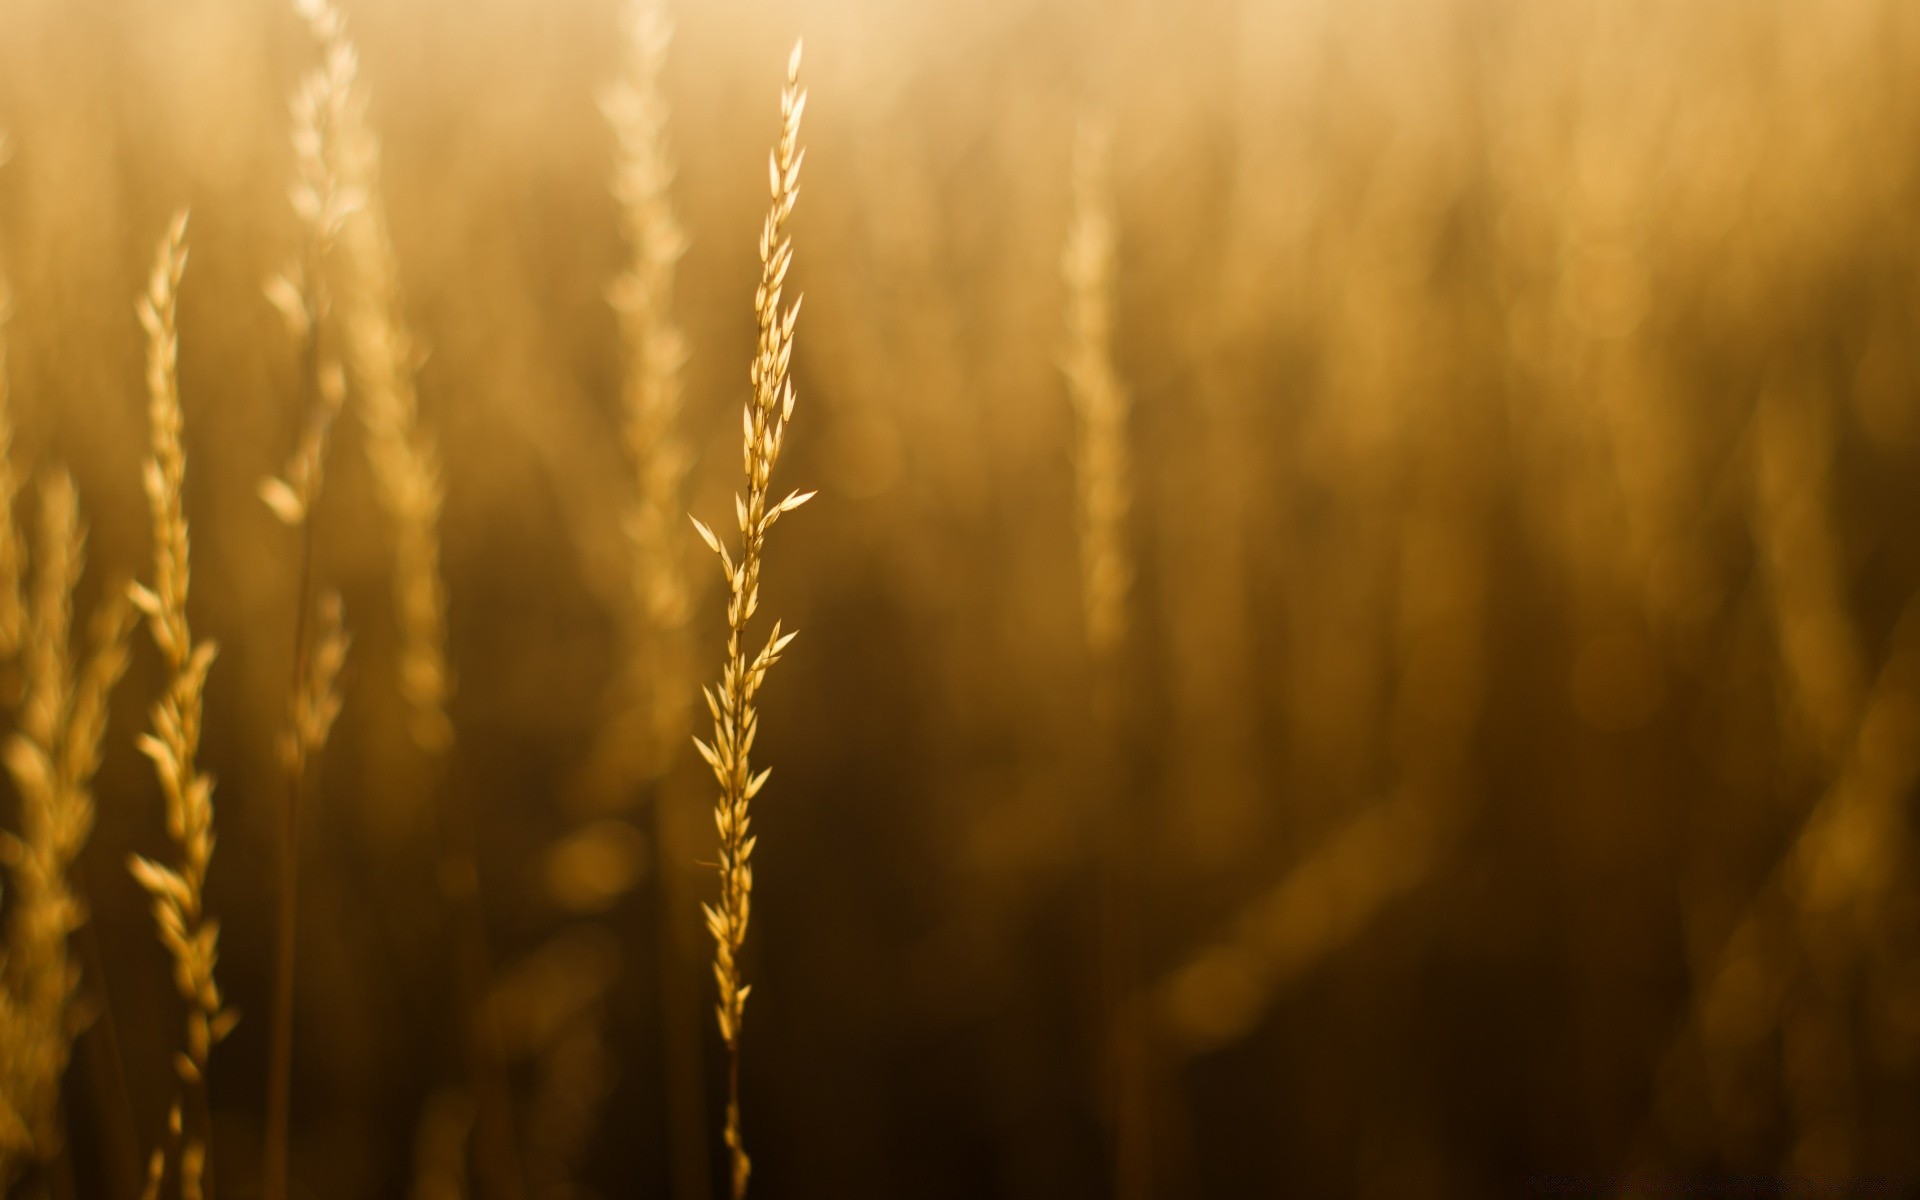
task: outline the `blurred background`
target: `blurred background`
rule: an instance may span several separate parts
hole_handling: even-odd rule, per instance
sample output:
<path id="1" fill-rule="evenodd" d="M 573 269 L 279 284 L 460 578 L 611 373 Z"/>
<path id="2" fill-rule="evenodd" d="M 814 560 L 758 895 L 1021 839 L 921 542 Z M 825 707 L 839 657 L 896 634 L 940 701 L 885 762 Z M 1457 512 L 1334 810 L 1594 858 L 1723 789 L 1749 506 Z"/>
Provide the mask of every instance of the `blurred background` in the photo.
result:
<path id="1" fill-rule="evenodd" d="M 769 541 L 762 610 L 802 632 L 763 692 L 754 906 L 741 1089 L 758 1197 L 1680 1195 L 1920 1195 L 1920 892 L 1912 833 L 1920 733 L 1920 10 L 1902 0 L 939 0 L 703 0 L 678 4 L 664 84 L 686 254 L 677 274 L 689 510 L 722 528 L 737 479 L 767 154 L 788 46 L 805 35 L 808 163 L 795 222 L 798 406 L 775 484 L 821 491 Z M 292 1165 L 297 1196 L 506 1195 L 466 1169 L 470 1127 L 428 790 L 443 785 L 470 806 L 526 1195 L 702 1197 L 720 1183 L 723 1070 L 699 901 L 716 895 L 709 777 L 688 747 L 636 762 L 619 723 L 629 578 L 619 328 L 606 294 L 626 260 L 601 91 L 622 69 L 614 0 L 343 0 L 383 153 L 382 189 L 420 366 L 421 419 L 442 448 L 455 746 L 439 775 L 407 738 L 385 532 L 349 392 L 317 535 L 353 637 L 343 712 L 304 827 Z M 287 96 L 316 53 L 296 15 L 267 0 L 9 0 L 0 10 L 0 245 L 13 292 L 8 361 L 22 475 L 70 466 L 92 531 L 83 601 L 149 566 L 139 291 L 170 214 L 193 207 L 180 322 L 197 633 L 218 640 L 202 763 L 219 781 L 210 902 L 238 1027 L 212 1059 L 219 1188 L 256 1195 L 272 957 L 273 852 L 285 801 L 274 754 L 290 661 L 297 544 L 254 495 L 299 434 L 300 363 L 261 284 L 297 250 Z M 181 1011 L 126 854 L 166 851 L 159 793 L 132 740 L 165 676 L 144 635 L 116 705 L 85 869 L 99 954 L 82 986 L 103 1015 L 78 1042 L 65 1108 L 80 1195 L 132 1196 L 167 1106 Z M 1132 469 L 1126 635 L 1099 670 L 1082 627 L 1074 410 L 1063 373 L 1075 131 L 1091 115 L 1110 128 L 1116 370 Z M 696 682 L 719 676 L 723 581 L 702 555 L 688 633 Z M 1107 1114 L 1117 1069 L 1136 1089 L 1122 1156 Z M 1126 983 L 1105 963 L 1118 910 Z"/>

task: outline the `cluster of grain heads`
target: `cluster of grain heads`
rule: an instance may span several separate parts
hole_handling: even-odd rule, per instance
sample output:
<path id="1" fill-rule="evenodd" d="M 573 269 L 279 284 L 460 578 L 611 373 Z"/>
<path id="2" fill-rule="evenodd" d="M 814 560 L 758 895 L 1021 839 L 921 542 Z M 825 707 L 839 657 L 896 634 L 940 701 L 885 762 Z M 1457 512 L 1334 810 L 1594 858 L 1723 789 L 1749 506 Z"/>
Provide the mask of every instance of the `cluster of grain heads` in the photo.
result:
<path id="1" fill-rule="evenodd" d="M 759 340 L 750 373 L 751 393 L 743 413 L 743 462 L 747 485 L 745 496 L 734 496 L 741 542 L 737 562 L 707 525 L 693 521 L 707 546 L 719 556 L 728 586 L 726 658 L 720 684 L 703 690 L 714 724 L 712 744 L 695 739 L 696 748 L 713 771 L 721 790 L 714 814 L 719 837 L 720 897 L 705 909 L 706 923 L 716 942 L 714 973 L 719 987 L 718 1022 L 729 1056 L 729 1087 L 724 1130 L 735 1200 L 746 1194 L 751 1165 L 742 1138 L 739 1096 L 740 1033 L 744 1005 L 751 988 L 743 980 L 738 957 L 749 925 L 754 838 L 749 831 L 749 803 L 764 786 L 770 771 L 752 772 L 749 755 L 757 732 L 756 698 L 766 674 L 795 635 L 775 623 L 763 647 L 749 659 L 746 633 L 759 602 L 759 580 L 766 534 L 781 515 L 801 507 L 814 493 L 792 493 L 778 503 L 770 502 L 771 477 L 796 400 L 788 370 L 800 300 L 782 308 L 783 283 L 793 258 L 786 227 L 796 201 L 803 157 L 798 138 L 807 95 L 797 84 L 802 48 L 797 42 L 788 61 L 779 137 L 769 160 L 771 203 L 758 244 L 763 272 L 754 298 Z"/>
<path id="2" fill-rule="evenodd" d="M 86 905 L 74 866 L 94 824 L 95 806 L 90 786 L 102 754 L 110 693 L 125 671 L 134 614 L 123 588 L 112 589 L 92 620 L 91 650 L 78 662 L 72 644 L 73 594 L 84 567 L 84 537 L 73 482 L 63 473 L 47 477 L 40 489 L 40 531 L 23 648 L 26 693 L 17 731 L 6 743 L 5 760 L 20 795 L 20 833 L 0 840 L 0 854 L 11 872 L 12 892 L 0 1002 L 0 1180 L 7 1180 L 31 1161 L 46 1161 L 60 1150 L 59 1088 L 81 1020 L 75 1006 L 80 966 L 70 957 L 69 938 L 86 921 Z"/>
<path id="3" fill-rule="evenodd" d="M 232 1028 L 238 1014 L 225 1006 L 215 976 L 219 925 L 205 914 L 204 887 L 214 848 L 212 780 L 197 768 L 206 679 L 216 652 L 214 643 L 194 640 L 188 620 L 189 530 L 184 508 L 184 419 L 177 378 L 177 295 L 187 258 L 185 212 L 174 219 L 159 247 L 148 288 L 136 308 L 147 337 L 147 374 L 151 454 L 142 474 L 151 514 L 154 549 L 153 584 L 132 587 L 132 601 L 143 614 L 168 670 L 167 690 L 152 710 L 153 732 L 139 738 L 139 747 L 153 763 L 165 800 L 167 831 L 178 852 L 172 867 L 136 854 L 129 863 L 133 875 L 150 896 L 160 938 L 173 960 L 175 986 L 188 1008 L 184 1045 L 173 1061 L 182 1088 L 193 1096 L 195 1129 L 178 1148 L 178 1175 L 182 1194 L 199 1194 L 210 1175 L 211 1115 L 204 1078 L 212 1047 Z M 175 1142 L 182 1138 L 181 1100 L 176 1099 L 170 1116 L 168 1146 L 154 1150 L 149 1166 L 148 1191 L 157 1195 Z"/>

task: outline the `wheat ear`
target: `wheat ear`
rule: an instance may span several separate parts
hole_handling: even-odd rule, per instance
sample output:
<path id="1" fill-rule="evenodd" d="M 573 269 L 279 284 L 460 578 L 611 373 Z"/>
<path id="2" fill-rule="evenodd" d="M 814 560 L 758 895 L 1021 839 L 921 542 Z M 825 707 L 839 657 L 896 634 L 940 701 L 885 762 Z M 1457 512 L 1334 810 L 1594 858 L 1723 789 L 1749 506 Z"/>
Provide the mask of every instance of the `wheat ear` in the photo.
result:
<path id="1" fill-rule="evenodd" d="M 69 955 L 69 936 L 83 925 L 87 914 L 71 872 L 95 822 L 91 782 L 100 762 L 111 692 L 126 669 L 133 612 L 123 589 L 113 590 L 93 618 L 91 653 L 77 671 L 72 650 L 73 593 L 84 566 L 84 539 L 73 482 L 62 473 L 45 480 L 41 488 L 40 543 L 25 646 L 27 692 L 18 731 L 5 746 L 5 761 L 21 796 L 21 834 L 0 844 L 13 876 L 15 894 L 6 955 L 6 1010 L 0 1017 L 0 1176 L 10 1173 L 24 1157 L 47 1159 L 60 1149 L 59 1093 L 78 1023 L 73 1007 L 80 967 Z"/>
<path id="2" fill-rule="evenodd" d="M 788 370 L 800 300 L 782 309 L 782 289 L 793 255 L 785 227 L 795 205 L 804 152 L 798 142 L 807 93 L 797 84 L 802 48 L 797 42 L 789 56 L 778 140 L 768 160 L 771 203 L 760 238 L 761 278 L 754 297 L 759 339 L 750 372 L 751 394 L 743 413 L 745 496 L 734 496 L 741 541 L 737 563 L 708 526 L 694 519 L 701 538 L 719 556 L 729 589 L 726 659 L 720 684 L 703 690 L 714 724 L 712 744 L 695 739 L 696 748 L 712 769 L 721 789 L 714 816 L 719 836 L 720 895 L 717 904 L 704 906 L 707 925 L 716 942 L 714 973 L 719 987 L 718 1022 L 729 1056 L 729 1083 L 724 1135 L 731 1162 L 732 1195 L 738 1200 L 745 1196 L 751 1165 L 742 1139 L 739 1096 L 739 1041 L 743 1009 L 751 987 L 743 982 L 738 960 L 749 922 L 752 881 L 749 803 L 768 781 L 769 769 L 754 775 L 748 758 L 757 733 L 756 697 L 765 675 L 794 637 L 776 621 L 762 649 L 749 660 L 746 644 L 748 625 L 759 604 L 759 581 L 765 535 L 781 515 L 801 507 L 814 493 L 791 493 L 779 503 L 769 503 L 771 479 L 796 400 Z"/>
<path id="3" fill-rule="evenodd" d="M 184 1050 L 173 1059 L 181 1087 L 195 1097 L 197 1131 L 187 1137 L 179 1158 L 183 1192 L 210 1192 L 200 1181 L 210 1177 L 211 1119 L 204 1076 L 212 1047 L 232 1028 L 238 1014 L 225 1006 L 214 974 L 218 956 L 218 924 L 205 913 L 204 887 L 214 848 L 212 779 L 198 770 L 197 755 L 203 718 L 205 682 L 216 652 L 213 642 L 195 642 L 188 622 L 189 532 L 184 507 L 185 453 L 182 439 L 184 420 L 178 384 L 177 294 L 187 259 L 185 212 L 175 217 L 160 245 L 147 290 L 136 307 L 148 340 L 147 371 L 151 455 L 142 474 L 151 514 L 154 548 L 154 575 L 151 587 L 135 585 L 131 593 L 170 672 L 167 690 L 152 712 L 153 732 L 139 738 L 139 747 L 152 761 L 165 798 L 167 830 L 179 853 L 173 867 L 135 855 L 128 867 L 150 897 L 161 940 L 173 959 L 175 985 L 188 1008 Z"/>

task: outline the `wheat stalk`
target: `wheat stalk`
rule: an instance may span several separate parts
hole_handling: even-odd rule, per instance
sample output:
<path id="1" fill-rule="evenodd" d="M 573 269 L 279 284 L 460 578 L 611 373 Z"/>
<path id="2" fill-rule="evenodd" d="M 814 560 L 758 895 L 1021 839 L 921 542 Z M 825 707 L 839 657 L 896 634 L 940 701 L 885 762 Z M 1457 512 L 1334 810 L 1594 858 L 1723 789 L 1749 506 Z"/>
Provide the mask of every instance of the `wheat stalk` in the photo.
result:
<path id="1" fill-rule="evenodd" d="M 619 320 L 627 364 L 623 394 L 623 436 L 634 473 L 634 497 L 625 522 L 634 564 L 633 597 L 643 627 L 635 641 L 646 643 L 633 668 L 652 676 L 680 637 L 691 601 L 683 535 L 675 532 L 683 504 L 683 482 L 692 456 L 678 427 L 686 340 L 672 317 L 674 274 L 687 242 L 670 200 L 674 173 L 666 137 L 667 112 L 661 78 L 673 29 L 659 0 L 635 0 L 623 14 L 626 75 L 603 96 L 602 106 L 619 142 L 613 191 L 619 202 L 631 259 L 609 293 Z M 644 725 L 654 743 L 648 753 L 655 758 L 685 734 L 686 707 L 671 679 L 648 678 L 634 690 L 653 699 Z"/>
<path id="2" fill-rule="evenodd" d="M 182 439 L 184 420 L 177 378 L 177 294 L 187 258 L 185 211 L 175 217 L 160 245 L 147 290 L 136 307 L 148 340 L 147 370 L 151 455 L 142 474 L 151 513 L 154 543 L 154 580 L 151 587 L 135 585 L 130 593 L 169 669 L 169 687 L 152 712 L 154 732 L 139 738 L 139 747 L 152 761 L 165 798 L 167 830 L 180 853 L 173 868 L 135 854 L 128 867 L 150 897 L 161 940 L 173 958 L 175 986 L 188 1008 L 184 1050 L 174 1058 L 181 1086 L 195 1095 L 199 1129 L 181 1151 L 182 1191 L 198 1190 L 211 1150 L 211 1118 L 204 1077 L 211 1049 L 233 1026 L 238 1014 L 224 1005 L 215 977 L 219 925 L 205 915 L 204 886 L 214 847 L 212 780 L 197 768 L 206 678 L 217 649 L 212 642 L 195 643 L 188 620 L 189 532 L 184 507 L 185 454 Z"/>
<path id="3" fill-rule="evenodd" d="M 331 428 L 344 401 L 344 376 L 337 361 L 323 346 L 323 327 L 332 307 L 326 276 L 326 262 L 348 219 L 365 203 L 343 161 L 342 129 L 350 123 L 358 56 L 340 34 L 340 18 L 330 7 L 296 0 L 296 9 L 320 30 L 327 30 L 321 62 L 301 79 L 290 102 L 297 177 L 289 198 L 302 227 L 301 255 L 285 272 L 270 279 L 265 290 L 302 348 L 303 428 L 285 472 L 262 482 L 259 494 L 272 512 L 300 536 L 289 723 L 280 748 L 288 795 L 279 853 L 276 946 L 261 1191 L 268 1200 L 286 1197 L 298 882 L 298 834 L 310 765 L 324 747 L 341 702 L 337 683 L 348 645 L 338 595 L 315 597 L 313 512 L 322 491 Z"/>
<path id="4" fill-rule="evenodd" d="M 421 356 L 406 325 L 395 252 L 379 195 L 380 142 L 367 117 L 367 94 L 356 70 L 341 72 L 338 88 L 329 94 L 326 158 L 347 204 L 337 232 L 342 272 L 342 333 L 347 359 L 353 370 L 375 492 L 395 535 L 393 585 L 400 639 L 399 684 L 414 741 L 433 761 L 437 779 L 431 788 L 438 822 L 439 875 L 454 926 L 455 970 L 463 1048 L 476 1101 L 476 1145 L 485 1167 L 481 1181 L 510 1199 L 523 1190 L 511 1093 L 496 1031 L 482 1001 L 493 971 L 480 895 L 473 811 L 446 784 L 443 774 L 455 735 L 447 709 L 453 685 L 447 661 L 447 592 L 442 572 L 439 527 L 443 496 L 438 450 L 420 424 L 415 375 Z M 330 0 L 294 0 L 295 9 L 307 22 L 326 62 L 358 63 L 341 14 Z"/>
<path id="5" fill-rule="evenodd" d="M 771 202 L 760 239 L 761 278 L 754 297 L 759 339 L 750 374 L 752 392 L 743 412 L 743 463 L 747 486 L 744 498 L 736 492 L 735 507 L 741 542 L 737 563 L 710 528 L 696 518 L 693 523 L 709 548 L 719 556 L 729 588 L 726 660 L 719 686 L 702 689 L 714 722 L 712 744 L 694 738 L 696 747 L 722 788 L 714 814 L 719 837 L 720 896 L 717 904 L 702 906 L 716 945 L 714 972 L 719 987 L 718 1022 L 729 1056 L 729 1079 L 724 1138 L 731 1160 L 732 1195 L 738 1200 L 745 1196 L 751 1164 L 742 1139 L 739 1097 L 739 1034 L 750 985 L 743 983 L 738 960 L 749 922 L 752 882 L 749 804 L 769 778 L 768 768 L 754 774 L 748 758 L 757 733 L 756 697 L 766 674 L 793 638 L 776 621 L 762 649 L 749 660 L 746 648 L 747 627 L 759 604 L 759 583 L 765 535 L 781 515 L 801 507 L 814 493 L 792 493 L 776 504 L 769 504 L 771 477 L 796 400 L 788 370 L 800 300 L 782 309 L 782 288 L 793 257 L 786 225 L 796 203 L 803 153 L 798 139 L 807 93 L 797 85 L 802 46 L 796 42 L 788 61 L 778 141 L 768 161 Z"/>
<path id="6" fill-rule="evenodd" d="M 1084 621 L 1087 642 L 1096 659 L 1108 659 L 1116 650 L 1127 628 L 1127 599 L 1134 573 L 1125 528 L 1131 503 L 1130 458 L 1127 443 L 1128 401 L 1112 361 L 1115 280 L 1116 230 L 1109 178 L 1110 141 L 1103 129 L 1083 122 L 1076 139 L 1073 181 L 1073 210 L 1062 261 L 1067 293 L 1067 342 L 1062 362 L 1077 426 L 1075 458 Z"/>
<path id="7" fill-rule="evenodd" d="M 12 871 L 15 893 L 5 961 L 6 1001 L 0 1007 L 0 1180 L 6 1179 L 27 1158 L 47 1159 L 60 1148 L 58 1095 L 79 1021 L 74 1009 L 80 968 L 69 956 L 68 939 L 86 920 L 85 905 L 70 874 L 94 824 L 95 804 L 89 787 L 100 762 L 111 692 L 126 669 L 133 612 L 122 589 L 113 590 L 92 619 L 92 652 L 77 669 L 71 645 L 74 589 L 84 568 L 84 538 L 72 479 L 59 473 L 41 486 L 40 548 L 28 616 L 25 662 L 28 688 L 18 731 L 5 745 L 5 761 L 21 796 L 21 834 L 0 840 L 0 851 Z"/>
<path id="8" fill-rule="evenodd" d="M 1090 768 L 1095 794 L 1111 795 L 1120 803 L 1101 820 L 1096 867 L 1100 917 L 1095 940 L 1102 960 L 1100 1005 L 1107 1023 L 1107 1063 L 1115 1195 L 1125 1198 L 1146 1195 L 1151 1188 L 1150 1051 L 1140 996 L 1137 895 L 1141 840 L 1140 816 L 1125 785 L 1122 763 L 1127 697 L 1121 652 L 1128 628 L 1133 564 L 1126 528 L 1131 501 L 1128 400 L 1113 360 L 1117 256 L 1109 132 L 1104 125 L 1083 119 L 1075 135 L 1072 184 L 1072 209 L 1061 263 L 1066 293 L 1066 340 L 1061 363 L 1075 420 L 1076 511 L 1085 638 L 1094 669 L 1093 705 L 1099 740 L 1099 761 Z"/>
<path id="9" fill-rule="evenodd" d="M 336 231 L 344 271 L 342 335 L 359 391 L 368 457 L 379 498 L 395 532 L 395 602 L 401 636 L 400 687 L 411 711 L 411 733 L 422 749 L 441 753 L 451 745 L 453 729 L 445 710 L 452 685 L 446 658 L 446 592 L 441 571 L 438 526 L 443 497 L 437 448 L 420 427 L 414 372 L 420 356 L 403 319 L 399 275 L 384 212 L 378 200 L 379 141 L 367 119 L 367 96 L 357 71 L 358 59 L 340 11 L 328 0 L 293 0 L 296 11 L 306 20 L 327 64 L 346 64 L 327 93 L 327 127 L 324 154 L 336 188 L 347 201 Z"/>
<path id="10" fill-rule="evenodd" d="M 632 571 L 629 601 L 622 609 L 626 649 L 615 714 L 604 742 L 623 770 L 622 787 L 637 777 L 659 781 L 650 805 L 659 884 L 662 947 L 658 990 L 666 1067 L 672 1193 L 683 1200 L 710 1195 L 698 1036 L 699 998 L 691 966 L 698 952 L 681 917 L 690 905 L 690 882 L 681 867 L 680 796 L 669 771 L 689 734 L 691 655 L 686 626 L 692 601 L 687 546 L 678 523 L 691 455 L 680 427 L 682 369 L 687 353 L 686 340 L 673 318 L 675 272 L 687 242 L 670 196 L 674 177 L 663 76 L 673 31 L 664 0 L 628 0 L 621 12 L 622 74 L 600 100 L 617 142 L 612 186 L 630 258 L 609 291 L 623 343 L 622 433 L 632 474 L 632 493 L 624 524 Z"/>

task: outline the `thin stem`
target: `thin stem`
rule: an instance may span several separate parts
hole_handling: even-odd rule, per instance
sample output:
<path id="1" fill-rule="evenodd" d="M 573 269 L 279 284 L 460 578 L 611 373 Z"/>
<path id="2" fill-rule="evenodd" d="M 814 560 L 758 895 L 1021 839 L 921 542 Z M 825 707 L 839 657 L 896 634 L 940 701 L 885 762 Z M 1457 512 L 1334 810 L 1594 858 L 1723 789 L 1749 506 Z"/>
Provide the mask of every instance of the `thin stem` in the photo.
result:
<path id="1" fill-rule="evenodd" d="M 285 1200 L 287 1192 L 298 878 L 298 838 L 307 770 L 305 739 L 299 729 L 291 729 L 287 756 L 288 798 L 279 853 L 279 879 L 275 974 L 271 1017 L 270 1052 L 262 1188 L 264 1200 Z M 301 549 L 291 693 L 295 706 L 308 690 L 315 548 L 312 511 L 308 509 L 301 523 Z M 309 329 L 304 348 L 306 412 L 316 413 L 320 402 L 318 320 Z"/>
<path id="2" fill-rule="evenodd" d="M 487 981 L 492 978 L 492 953 L 486 929 L 477 864 L 477 832 L 472 805 L 461 802 L 450 783 L 445 752 L 434 755 L 435 777 L 433 788 L 438 826 L 440 886 L 454 927 L 454 966 L 462 1050 L 475 1104 L 475 1149 L 481 1183 L 496 1200 L 519 1200 L 526 1193 L 509 1077 L 498 1031 L 484 1002 Z"/>
<path id="3" fill-rule="evenodd" d="M 704 1107 L 705 1084 L 701 1061 L 703 1023 L 696 977 L 691 967 L 697 956 L 692 940 L 688 880 L 678 850 L 686 842 L 678 802 L 684 799 L 668 781 L 663 781 L 651 798 L 653 819 L 660 946 L 659 985 L 662 1041 L 669 1123 L 669 1166 L 673 1200 L 704 1200 L 712 1194 Z"/>
<path id="4" fill-rule="evenodd" d="M 100 1106 L 110 1114 L 103 1124 L 103 1135 L 108 1143 L 109 1168 L 116 1190 L 122 1194 L 133 1191 L 138 1175 L 137 1135 L 132 1098 L 119 1031 L 96 924 L 89 920 L 79 931 L 89 973 L 98 987 L 102 1012 L 98 1021 L 101 1037 L 94 1041 L 95 1052 L 90 1055 L 96 1085 L 111 1096 L 101 1096 Z M 84 862 L 75 865 L 83 897 L 90 893 Z"/>

